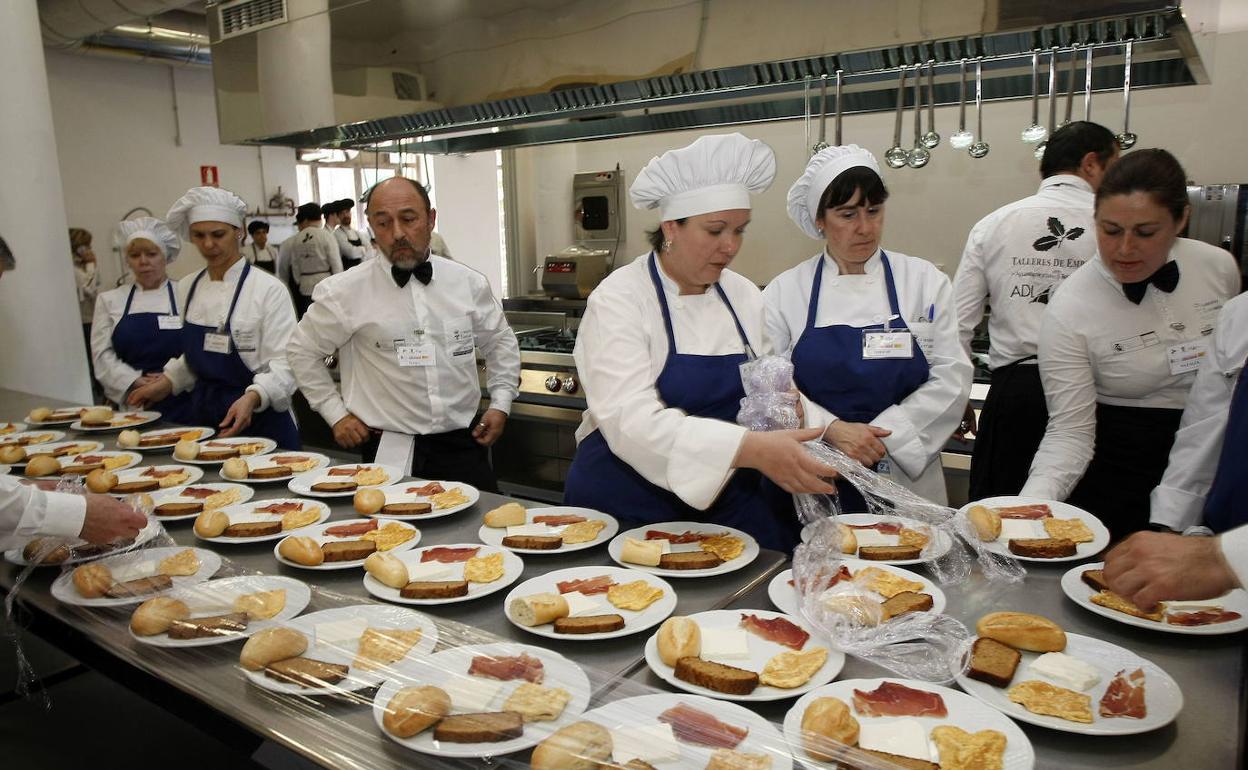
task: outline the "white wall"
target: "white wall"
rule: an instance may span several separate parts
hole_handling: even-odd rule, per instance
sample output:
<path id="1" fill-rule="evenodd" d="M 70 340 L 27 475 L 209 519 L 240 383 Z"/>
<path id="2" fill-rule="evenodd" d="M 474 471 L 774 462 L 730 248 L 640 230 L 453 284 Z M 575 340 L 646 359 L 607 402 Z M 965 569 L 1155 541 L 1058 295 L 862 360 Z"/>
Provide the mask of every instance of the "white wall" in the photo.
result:
<path id="1" fill-rule="evenodd" d="M 502 297 L 503 280 L 496 156 L 494 151 L 461 155 L 431 157 L 437 213 L 436 231 L 444 238 L 454 259 L 485 274 L 496 297 Z"/>

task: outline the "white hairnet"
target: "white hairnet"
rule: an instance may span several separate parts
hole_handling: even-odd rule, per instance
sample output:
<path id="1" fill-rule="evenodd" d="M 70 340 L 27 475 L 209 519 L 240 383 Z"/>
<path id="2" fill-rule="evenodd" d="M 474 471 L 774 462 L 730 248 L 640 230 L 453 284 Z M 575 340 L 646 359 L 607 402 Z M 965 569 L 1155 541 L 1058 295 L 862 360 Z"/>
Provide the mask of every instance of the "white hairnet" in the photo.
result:
<path id="1" fill-rule="evenodd" d="M 827 187 L 843 172 L 853 167 L 864 167 L 880 173 L 878 163 L 871 152 L 857 145 L 830 146 L 813 155 L 803 173 L 789 190 L 787 198 L 787 210 L 791 219 L 809 236 L 817 240 L 824 240 L 824 236 L 819 230 L 817 223 L 819 215 L 819 203 Z"/>
<path id="2" fill-rule="evenodd" d="M 195 187 L 187 191 L 170 209 L 166 217 L 166 221 L 172 230 L 184 238 L 189 238 L 189 226 L 198 222 L 210 221 L 223 222 L 242 229 L 247 208 L 243 200 L 230 191 L 215 187 Z"/>

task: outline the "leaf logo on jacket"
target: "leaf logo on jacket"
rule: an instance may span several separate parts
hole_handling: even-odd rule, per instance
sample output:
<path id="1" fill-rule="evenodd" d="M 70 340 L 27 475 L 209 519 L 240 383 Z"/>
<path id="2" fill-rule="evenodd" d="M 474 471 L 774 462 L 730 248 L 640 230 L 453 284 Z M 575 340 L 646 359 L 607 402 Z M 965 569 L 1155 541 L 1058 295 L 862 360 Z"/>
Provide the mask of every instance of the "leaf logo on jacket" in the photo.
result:
<path id="1" fill-rule="evenodd" d="M 1047 223 L 1050 234 L 1039 238 L 1033 243 L 1033 248 L 1038 251 L 1048 251 L 1056 247 L 1063 242 L 1076 240 L 1084 234 L 1084 228 L 1074 227 L 1067 230 L 1057 217 L 1049 217 Z"/>

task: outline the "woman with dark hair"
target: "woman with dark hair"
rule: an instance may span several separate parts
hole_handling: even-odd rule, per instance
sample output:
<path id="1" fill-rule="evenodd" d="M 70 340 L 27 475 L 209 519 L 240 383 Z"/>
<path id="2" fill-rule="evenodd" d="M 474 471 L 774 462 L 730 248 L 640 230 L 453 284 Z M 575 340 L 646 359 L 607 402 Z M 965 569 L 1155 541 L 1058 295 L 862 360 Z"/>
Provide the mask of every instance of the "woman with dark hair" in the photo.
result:
<path id="1" fill-rule="evenodd" d="M 824 440 L 881 474 L 942 505 L 947 499 L 939 452 L 960 421 L 968 396 L 973 368 L 959 341 L 950 281 L 930 261 L 881 249 L 887 191 L 872 153 L 855 145 L 826 148 L 815 155 L 788 194 L 788 214 L 805 233 L 823 244 L 818 253 L 775 278 L 764 292 L 768 334 L 776 351 L 789 351 L 794 367 L 794 379 L 803 396 L 806 426 L 825 428 Z M 839 484 L 841 508 L 848 512 L 866 510 L 864 499 L 849 483 Z"/>
<path id="2" fill-rule="evenodd" d="M 1149 526 L 1149 493 L 1161 480 L 1188 395 L 1209 345 L 1219 310 L 1240 288 L 1235 260 L 1223 249 L 1180 237 L 1189 216 L 1185 171 L 1174 156 L 1162 149 L 1144 149 L 1125 156 L 1107 170 L 1094 199 L 1098 253 L 1066 280 L 1049 304 L 1040 334 L 1039 365 L 1050 417 L 1022 495 L 1066 501 L 1097 515 L 1117 538 Z"/>
<path id="3" fill-rule="evenodd" d="M 84 339 L 86 345 L 91 388 L 95 397 L 102 395 L 100 387 L 96 380 L 94 363 L 90 353 L 92 324 L 96 302 L 100 286 L 96 257 L 92 247 L 93 237 L 89 231 L 81 228 L 71 227 L 68 231 L 78 299 Z"/>

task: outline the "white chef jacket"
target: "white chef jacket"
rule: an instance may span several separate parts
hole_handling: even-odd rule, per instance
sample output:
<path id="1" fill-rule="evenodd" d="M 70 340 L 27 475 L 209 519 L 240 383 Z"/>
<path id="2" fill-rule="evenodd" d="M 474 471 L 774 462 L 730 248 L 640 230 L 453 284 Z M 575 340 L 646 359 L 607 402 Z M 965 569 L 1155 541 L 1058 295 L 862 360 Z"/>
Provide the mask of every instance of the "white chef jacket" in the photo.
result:
<path id="1" fill-rule="evenodd" d="M 982 319 L 986 301 L 991 303 L 989 365 L 993 369 L 1036 355 L 1045 304 L 1053 289 L 1095 254 L 1097 246 L 1094 222 L 1094 193 L 1089 183 L 1075 174 L 1063 173 L 1044 178 L 1036 194 L 1002 207 L 981 220 L 971 230 L 953 282 L 960 338 L 969 355 L 974 328 Z"/>
<path id="2" fill-rule="evenodd" d="M 245 364 L 254 371 L 253 384 L 246 389 L 257 393 L 261 401 L 257 411 L 270 408 L 280 411 L 288 411 L 297 384 L 284 355 L 295 324 L 295 315 L 289 292 L 276 277 L 261 269 L 252 268 L 242 289 L 230 323 L 234 347 Z M 186 276 L 179 281 L 176 292 L 179 307 L 186 323 L 216 327 L 224 325 L 238 281 L 247 262 L 240 258 L 226 272 L 222 281 L 211 280 L 206 268 Z M 174 394 L 190 390 L 197 379 L 182 355 L 166 364 L 164 372 L 174 384 Z M 192 305 L 187 309 L 187 299 L 192 283 L 201 272 L 205 274 L 198 284 Z M 242 349 L 238 343 L 240 339 L 255 340 L 254 349 Z"/>
<path id="3" fill-rule="evenodd" d="M 1150 522 L 1179 531 L 1201 523 L 1204 506 L 1218 468 L 1233 392 L 1248 355 L 1248 295 L 1240 295 L 1227 302 L 1219 315 L 1209 351 L 1195 377 L 1163 478 L 1150 495 Z"/>
<path id="4" fill-rule="evenodd" d="M 1224 557 L 1237 577 L 1240 587 L 1248 589 L 1248 525 L 1244 525 L 1223 533 L 1219 538 L 1219 543 Z"/>
<path id="5" fill-rule="evenodd" d="M 912 394 L 880 414 L 871 424 L 893 432 L 881 439 L 896 470 L 890 478 L 923 496 L 943 504 L 947 499 L 939 454 L 960 421 L 969 396 L 973 370 L 967 355 L 959 343 L 950 282 L 930 261 L 887 250 L 901 314 L 929 361 L 929 379 Z M 842 325 L 861 327 L 882 323 L 890 313 L 885 277 L 879 251 L 864 264 L 864 275 L 840 275 L 836 262 L 822 251 L 776 277 L 763 292 L 766 308 L 767 335 L 775 349 L 791 355 L 806 325 L 815 271 L 820 259 L 825 260 L 815 326 Z M 838 417 L 808 398 L 802 398 L 806 427 L 825 427 Z"/>
<path id="6" fill-rule="evenodd" d="M 384 255 L 319 283 L 313 301 L 291 338 L 286 355 L 305 396 L 331 427 L 350 412 L 372 428 L 416 435 L 436 434 L 467 428 L 479 408 L 480 392 L 474 344 L 486 360 L 490 407 L 507 413 L 518 392 L 520 357 L 517 341 L 485 277 L 471 268 L 432 255 L 433 278 L 427 286 L 413 278 L 401 289 L 391 276 L 391 263 Z M 400 366 L 399 348 L 409 343 L 432 346 L 433 363 L 428 366 Z M 340 395 L 323 363 L 324 356 L 339 350 L 342 391 Z"/>
<path id="7" fill-rule="evenodd" d="M 1094 454 L 1097 403 L 1129 407 L 1183 409 L 1197 372 L 1170 374 L 1169 355 L 1170 346 L 1209 338 L 1222 305 L 1238 291 L 1240 278 L 1230 253 L 1202 242 L 1179 238 L 1169 256 L 1180 265 L 1180 281 L 1170 295 L 1151 285 L 1139 306 L 1126 299 L 1122 287 L 1097 256 L 1075 271 L 1055 295 L 1044 316 L 1039 347 L 1039 364 L 1050 420 L 1020 495 L 1063 501 L 1082 477 Z"/>
<path id="8" fill-rule="evenodd" d="M 355 229 L 339 225 L 334 229 L 333 234 L 339 247 L 342 260 L 349 258 L 361 261 L 368 259 L 369 243 L 364 240 L 362 234 Z M 353 240 L 360 245 L 355 245 L 350 242 Z"/>
<path id="9" fill-rule="evenodd" d="M 99 277 L 96 262 L 88 262 L 81 264 L 75 263 L 74 268 L 77 295 L 80 307 L 80 317 L 83 324 L 92 323 L 95 303 L 99 289 Z"/>
<path id="10" fill-rule="evenodd" d="M 277 265 L 277 277 L 284 283 L 289 283 L 292 279 L 301 295 L 311 297 L 316 285 L 333 274 L 341 273 L 343 268 L 337 239 L 328 231 L 321 227 L 309 227 L 298 231 L 281 243 Z"/>
<path id="11" fill-rule="evenodd" d="M 656 387 L 669 351 L 663 315 L 649 271 L 649 253 L 614 271 L 591 293 L 577 335 L 574 357 L 588 407 L 576 432 L 577 443 L 598 429 L 612 452 L 651 483 L 671 491 L 695 509 L 705 510 L 713 503 L 735 469 L 731 466 L 748 429 L 734 423 L 688 415 L 680 409 L 665 406 Z M 713 286 L 700 295 L 680 295 L 678 285 L 658 267 L 671 318 L 678 353 L 703 356 L 739 354 L 745 350 L 731 313 Z M 725 269 L 719 281 L 757 356 L 770 352 L 764 333 L 764 311 L 761 293 L 747 278 Z"/>
<path id="12" fill-rule="evenodd" d="M 262 249 L 253 241 L 244 246 L 243 254 L 248 262 L 254 265 L 258 261 L 274 262 L 274 270 L 276 270 L 276 264 L 278 255 L 278 251 L 272 244 L 266 243 L 266 246 Z"/>
<path id="13" fill-rule="evenodd" d="M 42 491 L 34 486 L 21 483 L 16 477 L 0 476 L 0 551 L 20 546 L 33 537 L 42 536 L 77 538 L 85 522 L 86 498 L 81 495 Z"/>
<path id="14" fill-rule="evenodd" d="M 91 348 L 96 378 L 103 386 L 106 395 L 114 404 L 124 404 L 127 391 L 133 383 L 143 372 L 123 362 L 113 349 L 112 335 L 117 324 L 123 316 L 127 300 L 133 284 L 125 284 L 99 295 L 96 302 L 91 334 Z M 158 288 L 149 291 L 137 286 L 130 310 L 131 314 L 146 313 L 168 314 L 176 312 L 170 305 L 168 286 L 170 282 L 167 278 Z"/>

